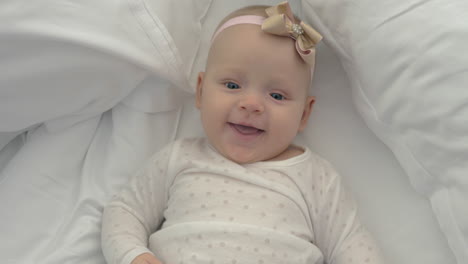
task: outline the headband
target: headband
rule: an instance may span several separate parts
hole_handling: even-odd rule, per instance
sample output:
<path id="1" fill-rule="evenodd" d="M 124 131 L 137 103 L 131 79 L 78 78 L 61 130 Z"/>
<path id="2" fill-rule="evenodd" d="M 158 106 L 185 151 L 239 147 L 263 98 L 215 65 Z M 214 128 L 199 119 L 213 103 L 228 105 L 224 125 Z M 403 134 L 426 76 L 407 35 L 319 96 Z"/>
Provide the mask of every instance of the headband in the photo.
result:
<path id="1" fill-rule="evenodd" d="M 268 16 L 268 17 L 253 15 L 247 15 L 235 17 L 230 19 L 220 26 L 213 36 L 212 41 L 224 30 L 229 27 L 240 24 L 251 24 L 260 25 L 264 32 L 280 36 L 290 37 L 295 40 L 296 50 L 303 60 L 313 69 L 315 62 L 315 45 L 322 40 L 322 36 L 310 26 L 303 22 L 297 23 L 288 2 L 283 2 L 275 6 L 270 7 L 265 10 Z"/>

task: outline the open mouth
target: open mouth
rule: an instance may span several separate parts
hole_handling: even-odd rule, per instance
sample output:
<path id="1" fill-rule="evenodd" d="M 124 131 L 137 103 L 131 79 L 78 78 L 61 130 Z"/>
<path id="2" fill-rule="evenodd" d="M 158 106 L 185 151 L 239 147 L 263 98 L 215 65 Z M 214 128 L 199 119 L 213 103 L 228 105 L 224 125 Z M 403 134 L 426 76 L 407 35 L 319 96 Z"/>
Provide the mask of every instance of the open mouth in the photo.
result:
<path id="1" fill-rule="evenodd" d="M 252 126 L 243 125 L 232 123 L 228 123 L 231 127 L 239 133 L 243 135 L 249 136 L 254 135 L 258 135 L 266 131 L 262 130 Z"/>

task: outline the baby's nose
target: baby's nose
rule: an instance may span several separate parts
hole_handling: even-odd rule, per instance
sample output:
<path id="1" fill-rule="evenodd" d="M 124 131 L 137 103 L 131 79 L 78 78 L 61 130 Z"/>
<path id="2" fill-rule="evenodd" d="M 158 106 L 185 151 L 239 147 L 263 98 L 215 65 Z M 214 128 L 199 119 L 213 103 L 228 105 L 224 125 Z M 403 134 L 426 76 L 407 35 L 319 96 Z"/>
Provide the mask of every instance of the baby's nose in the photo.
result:
<path id="1" fill-rule="evenodd" d="M 239 102 L 239 108 L 250 113 L 262 113 L 264 110 L 264 106 L 262 98 L 258 95 L 251 94 L 243 96 Z"/>

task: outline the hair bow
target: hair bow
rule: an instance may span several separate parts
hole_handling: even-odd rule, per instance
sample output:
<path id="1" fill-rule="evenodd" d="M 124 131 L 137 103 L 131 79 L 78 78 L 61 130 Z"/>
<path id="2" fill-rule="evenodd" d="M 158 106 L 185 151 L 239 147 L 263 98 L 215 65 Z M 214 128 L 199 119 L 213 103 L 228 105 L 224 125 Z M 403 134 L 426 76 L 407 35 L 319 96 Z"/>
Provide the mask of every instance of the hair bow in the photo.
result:
<path id="1" fill-rule="evenodd" d="M 296 49 L 303 60 L 313 68 L 315 63 L 315 45 L 322 40 L 322 36 L 310 26 L 303 22 L 297 23 L 295 18 L 287 1 L 286 1 L 274 6 L 270 7 L 265 10 L 268 16 L 262 24 L 262 30 L 275 35 L 284 36 L 288 36 L 296 40 Z"/>

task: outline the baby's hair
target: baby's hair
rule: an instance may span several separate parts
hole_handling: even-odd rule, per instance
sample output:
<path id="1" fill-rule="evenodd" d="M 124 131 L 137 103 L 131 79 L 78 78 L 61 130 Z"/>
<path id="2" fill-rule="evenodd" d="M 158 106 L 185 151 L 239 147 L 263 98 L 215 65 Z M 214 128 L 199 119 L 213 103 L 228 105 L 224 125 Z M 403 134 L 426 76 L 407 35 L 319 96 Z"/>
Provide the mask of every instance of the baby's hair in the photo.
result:
<path id="1" fill-rule="evenodd" d="M 268 16 L 265 10 L 271 6 L 263 5 L 253 5 L 251 6 L 247 6 L 236 10 L 232 12 L 223 19 L 218 25 L 215 31 L 216 32 L 221 25 L 222 25 L 230 19 L 235 17 L 247 15 L 256 15 L 265 17 L 269 17 Z M 295 20 L 299 23 L 301 21 L 300 18 L 295 15 L 294 16 Z"/>

